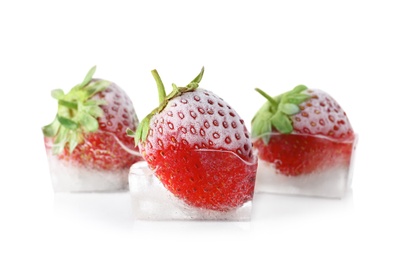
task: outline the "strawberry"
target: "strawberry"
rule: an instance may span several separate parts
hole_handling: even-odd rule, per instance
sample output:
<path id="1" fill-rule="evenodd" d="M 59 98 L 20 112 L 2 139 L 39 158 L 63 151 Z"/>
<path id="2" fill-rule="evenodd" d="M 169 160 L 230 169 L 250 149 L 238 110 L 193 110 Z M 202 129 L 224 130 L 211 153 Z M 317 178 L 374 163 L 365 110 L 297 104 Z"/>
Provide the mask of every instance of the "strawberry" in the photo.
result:
<path id="1" fill-rule="evenodd" d="M 125 92 L 114 83 L 105 80 L 97 79 L 91 79 L 97 67 L 93 67 L 88 73 L 82 83 L 74 87 L 66 95 L 62 90 L 58 89 L 52 91 L 52 97 L 58 100 L 58 111 L 56 117 L 52 123 L 42 128 L 43 133 L 45 137 L 46 149 L 51 149 L 53 154 L 57 155 L 58 159 L 62 161 L 67 161 L 79 166 L 83 166 L 91 169 L 103 171 L 116 171 L 125 170 L 128 172 L 131 165 L 142 158 L 139 156 L 134 156 L 136 147 L 132 144 L 132 139 L 125 134 L 126 127 L 136 129 L 138 124 L 138 120 L 131 101 Z"/>
<path id="2" fill-rule="evenodd" d="M 256 157 L 253 153 L 251 140 L 243 120 L 239 116 L 225 101 L 210 91 L 198 88 L 204 72 L 203 68 L 201 72 L 187 87 L 178 87 L 173 83 L 173 91 L 166 96 L 163 84 L 156 70 L 152 71 L 158 87 L 160 105 L 141 122 L 136 132 L 128 131 L 128 134 L 135 137 L 135 141 L 148 165 L 167 190 L 189 205 L 198 208 L 222 211 L 226 211 L 237 208 L 251 200 L 253 196 L 257 163 Z"/>
<path id="3" fill-rule="evenodd" d="M 324 91 L 308 89 L 304 85 L 299 85 L 292 90 L 274 98 L 259 89 L 255 89 L 268 100 L 256 114 L 252 121 L 252 134 L 254 146 L 258 151 L 259 158 L 273 165 L 279 173 L 292 176 L 322 171 L 338 165 L 349 165 L 355 136 L 346 114 L 336 101 Z"/>

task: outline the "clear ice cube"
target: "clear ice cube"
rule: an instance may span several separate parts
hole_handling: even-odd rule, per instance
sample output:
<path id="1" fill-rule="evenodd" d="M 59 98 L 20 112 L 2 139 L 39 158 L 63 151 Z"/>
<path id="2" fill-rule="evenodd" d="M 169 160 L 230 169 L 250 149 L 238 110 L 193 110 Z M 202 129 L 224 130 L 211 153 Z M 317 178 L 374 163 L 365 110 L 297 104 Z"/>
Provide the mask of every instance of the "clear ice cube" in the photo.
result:
<path id="1" fill-rule="evenodd" d="M 348 155 L 347 157 L 334 154 L 329 154 L 331 163 L 325 161 L 317 162 L 318 167 L 308 172 L 303 172 L 296 175 L 287 174 L 283 174 L 276 166 L 277 161 L 269 162 L 263 159 L 259 156 L 256 184 L 256 192 L 262 192 L 278 194 L 308 196 L 330 198 L 343 198 L 351 185 L 352 179 L 354 157 L 357 141 L 357 135 L 354 139 L 346 142 L 338 142 L 334 140 L 328 139 L 323 140 L 323 144 L 326 144 L 332 147 L 339 145 Z M 293 151 L 286 143 L 282 143 L 283 149 L 281 152 L 285 151 L 291 156 L 295 153 L 300 153 L 300 151 Z M 320 152 L 325 153 L 325 145 Z M 293 165 L 294 170 L 298 168 L 298 165 Z"/>
<path id="2" fill-rule="evenodd" d="M 246 163 L 233 153 L 226 152 L 232 159 L 235 157 L 246 167 L 239 167 L 244 169 L 251 178 L 252 182 L 252 190 L 249 199 L 237 207 L 229 210 L 218 210 L 200 207 L 189 204 L 168 190 L 156 175 L 154 171 L 150 170 L 146 162 L 140 162 L 136 163 L 131 167 L 129 175 L 129 187 L 132 199 L 132 206 L 135 219 L 144 220 L 219 220 L 242 221 L 250 220 L 252 208 L 252 198 L 254 193 L 255 177 L 257 166 L 257 161 L 255 158 L 254 163 Z M 199 153 L 208 153 L 209 158 L 211 151 L 199 151 Z M 204 174 L 212 174 L 209 171 Z M 236 172 L 231 172 L 231 174 L 236 174 Z M 223 153 L 219 151 L 214 153 Z M 249 179 L 244 181 L 251 181 Z"/>
<path id="3" fill-rule="evenodd" d="M 51 142 L 45 138 L 45 146 L 53 189 L 56 192 L 107 192 L 128 190 L 128 176 L 129 170 L 128 168 L 119 170 L 99 170 L 76 163 L 74 161 L 61 159 L 52 153 Z"/>

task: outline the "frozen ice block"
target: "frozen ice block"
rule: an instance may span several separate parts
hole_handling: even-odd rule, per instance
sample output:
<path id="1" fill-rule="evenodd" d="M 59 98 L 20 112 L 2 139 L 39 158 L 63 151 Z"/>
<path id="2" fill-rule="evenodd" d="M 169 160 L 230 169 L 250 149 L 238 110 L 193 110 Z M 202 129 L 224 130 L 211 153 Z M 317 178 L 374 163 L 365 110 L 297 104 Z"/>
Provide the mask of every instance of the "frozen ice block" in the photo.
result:
<path id="1" fill-rule="evenodd" d="M 215 151 L 194 151 L 192 156 L 199 158 L 199 170 L 177 169 L 176 176 L 170 178 L 181 178 L 180 180 L 183 184 L 183 192 L 175 194 L 168 187 L 167 180 L 164 185 L 157 175 L 158 169 L 150 170 L 146 162 L 139 162 L 134 164 L 131 168 L 129 176 L 129 186 L 132 199 L 133 212 L 135 219 L 146 220 L 220 220 L 243 221 L 250 220 L 252 207 L 252 202 L 254 191 L 257 166 L 257 159 L 252 163 L 247 163 L 235 154 L 231 152 Z M 210 157 L 212 152 L 215 157 L 215 163 L 211 163 L 207 164 L 203 163 L 204 156 Z M 239 179 L 233 176 L 241 176 L 242 181 L 238 181 Z"/>
<path id="2" fill-rule="evenodd" d="M 273 133 L 268 144 L 254 143 L 258 153 L 259 159 L 256 182 L 256 192 L 263 192 L 280 194 L 299 195 L 332 198 L 342 198 L 350 187 L 352 178 L 354 156 L 357 140 L 357 136 L 350 140 L 341 142 L 324 137 L 319 137 L 300 134 L 287 134 L 286 139 L 283 138 L 283 134 Z M 305 143 L 314 142 L 315 149 L 302 149 L 294 146 L 293 136 Z M 275 149 L 270 149 L 270 142 L 281 141 L 281 145 L 275 145 Z M 300 163 L 299 158 L 303 158 Z"/>
<path id="3" fill-rule="evenodd" d="M 119 167 L 119 169 L 102 169 L 80 163 L 70 158 L 63 158 L 62 156 L 53 154 L 52 149 L 52 143 L 45 137 L 45 145 L 49 168 L 54 192 L 104 192 L 128 190 L 128 174 L 130 169 L 129 166 L 125 167 Z M 140 157 L 133 155 L 132 156 L 137 159 L 131 161 L 138 161 Z"/>

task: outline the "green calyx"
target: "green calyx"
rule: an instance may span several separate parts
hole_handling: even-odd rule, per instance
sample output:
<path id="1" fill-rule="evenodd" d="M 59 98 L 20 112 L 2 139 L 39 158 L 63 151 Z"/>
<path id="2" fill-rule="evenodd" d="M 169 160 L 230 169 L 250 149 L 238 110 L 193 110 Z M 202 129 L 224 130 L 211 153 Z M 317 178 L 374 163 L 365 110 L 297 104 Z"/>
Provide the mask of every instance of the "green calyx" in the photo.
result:
<path id="1" fill-rule="evenodd" d="M 104 90 L 110 85 L 110 81 L 100 80 L 93 80 L 92 78 L 96 70 L 96 65 L 89 70 L 89 71 L 82 82 L 74 87 L 66 94 L 60 89 L 56 89 L 51 92 L 51 96 L 58 101 L 58 110 L 55 118 L 52 123 L 43 127 L 42 130 L 44 136 L 54 138 L 53 153 L 56 154 L 60 154 L 68 143 L 70 154 L 79 143 L 83 141 L 83 133 L 94 132 L 98 130 L 99 126 L 97 119 L 103 115 L 103 110 L 99 107 L 106 104 L 106 100 L 90 100 L 91 97 Z"/>
<path id="2" fill-rule="evenodd" d="M 145 141 L 148 135 L 150 128 L 150 122 L 153 116 L 163 111 L 169 101 L 176 97 L 181 95 L 184 93 L 193 91 L 197 89 L 202 78 L 204 73 L 204 66 L 201 71 L 187 86 L 183 87 L 178 87 L 174 84 L 172 84 L 173 90 L 166 96 L 165 88 L 161 79 L 157 71 L 153 69 L 151 72 L 156 82 L 158 90 L 159 100 L 159 106 L 155 109 L 142 120 L 139 125 L 135 133 L 131 129 L 127 129 L 127 135 L 134 137 L 136 146 L 141 140 L 141 142 Z"/>
<path id="3" fill-rule="evenodd" d="M 284 134 L 289 134 L 294 130 L 290 116 L 300 112 L 299 105 L 311 97 L 308 94 L 301 93 L 308 88 L 303 85 L 298 85 L 292 90 L 274 98 L 271 97 L 263 91 L 257 88 L 256 91 L 266 98 L 267 102 L 261 107 L 252 120 L 251 125 L 252 129 L 251 133 L 253 138 L 262 138 L 266 145 L 269 141 L 271 132 L 273 128 Z"/>

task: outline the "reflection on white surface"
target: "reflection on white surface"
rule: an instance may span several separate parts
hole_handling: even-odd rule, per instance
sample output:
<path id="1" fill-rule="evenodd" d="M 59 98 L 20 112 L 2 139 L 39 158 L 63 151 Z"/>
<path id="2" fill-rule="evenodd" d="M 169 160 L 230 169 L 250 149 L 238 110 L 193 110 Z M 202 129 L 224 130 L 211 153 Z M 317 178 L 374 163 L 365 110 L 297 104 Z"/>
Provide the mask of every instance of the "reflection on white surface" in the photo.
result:
<path id="1" fill-rule="evenodd" d="M 113 230 L 123 230 L 128 232 L 153 233 L 168 233 L 173 232 L 177 234 L 183 233 L 184 234 L 190 231 L 196 231 L 202 234 L 206 232 L 220 230 L 220 231 L 240 233 L 257 232 L 262 227 L 270 226 L 274 229 L 276 224 L 281 223 L 297 223 L 302 220 L 306 221 L 327 216 L 344 215 L 349 215 L 354 210 L 353 193 L 350 189 L 344 199 L 328 199 L 309 197 L 290 196 L 266 194 L 255 194 L 251 221 L 160 221 L 153 221 L 135 220 L 133 213 L 130 195 L 129 192 L 111 193 L 54 193 L 54 214 L 55 220 L 61 224 L 74 222 L 77 229 L 81 226 L 88 227 L 107 227 Z"/>
<path id="2" fill-rule="evenodd" d="M 75 221 L 84 225 L 107 226 L 113 229 L 130 229 L 132 222 L 132 214 L 130 206 L 130 198 L 128 192 L 117 192 L 113 193 L 54 193 L 54 210 L 55 218 L 63 222 L 73 222 Z"/>
<path id="3" fill-rule="evenodd" d="M 293 221 L 302 218 L 313 218 L 319 216 L 324 216 L 327 214 L 341 214 L 345 213 L 347 214 L 353 211 L 354 207 L 353 196 L 353 192 L 350 188 L 346 193 L 345 197 L 341 199 L 334 199 L 314 197 L 289 195 L 257 194 L 254 199 L 253 217 L 255 222 L 268 221 Z"/>

